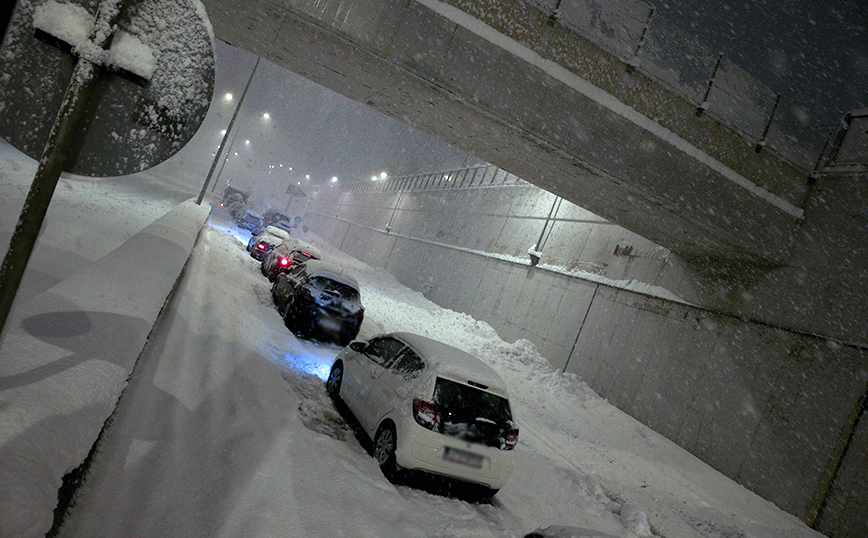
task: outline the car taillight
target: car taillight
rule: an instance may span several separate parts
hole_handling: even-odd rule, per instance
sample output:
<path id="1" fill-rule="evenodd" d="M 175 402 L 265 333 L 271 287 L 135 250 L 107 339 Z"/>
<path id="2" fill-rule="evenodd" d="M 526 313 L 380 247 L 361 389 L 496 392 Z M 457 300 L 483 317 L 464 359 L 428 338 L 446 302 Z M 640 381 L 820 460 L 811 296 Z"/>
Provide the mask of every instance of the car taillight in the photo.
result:
<path id="1" fill-rule="evenodd" d="M 225 206 L 224 203 L 221 202 L 220 205 L 220 207 L 224 207 Z"/>
<path id="2" fill-rule="evenodd" d="M 267 246 L 264 242 L 260 242 L 257 246 L 258 249 L 261 250 L 267 250 Z"/>
<path id="3" fill-rule="evenodd" d="M 310 258 L 314 257 L 312 255 L 302 251 L 299 251 L 299 255 L 300 254 L 306 257 Z"/>
<path id="4" fill-rule="evenodd" d="M 433 430 L 435 424 L 437 419 L 437 408 L 436 404 L 417 398 L 415 398 L 413 402 L 413 412 L 414 418 L 418 424 L 427 429 Z"/>
<path id="5" fill-rule="evenodd" d="M 287 267 L 289 264 L 289 259 L 287 258 L 280 258 L 279 260 L 279 264 L 284 267 Z"/>
<path id="6" fill-rule="evenodd" d="M 506 450 L 512 450 L 516 446 L 518 439 L 519 433 L 519 429 L 515 426 L 511 426 L 506 433 L 503 439 L 503 444 L 502 448 Z"/>
<path id="7" fill-rule="evenodd" d="M 354 316 L 358 318 L 362 318 L 364 314 L 364 309 L 361 309 L 356 312 L 355 312 Z"/>

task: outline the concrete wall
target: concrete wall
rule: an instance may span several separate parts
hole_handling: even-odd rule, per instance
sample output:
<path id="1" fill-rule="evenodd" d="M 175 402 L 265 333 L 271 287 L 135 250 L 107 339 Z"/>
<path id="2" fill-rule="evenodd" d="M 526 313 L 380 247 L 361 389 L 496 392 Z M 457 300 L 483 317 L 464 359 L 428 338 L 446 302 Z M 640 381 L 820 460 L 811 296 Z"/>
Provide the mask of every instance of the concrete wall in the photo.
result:
<path id="1" fill-rule="evenodd" d="M 493 188 L 455 189 L 385 193 L 333 192 L 316 195 L 305 217 L 307 225 L 344 250 L 374 266 L 384 267 L 401 281 L 441 305 L 490 323 L 505 340 L 530 339 L 555 367 L 577 374 L 615 405 L 676 442 L 728 476 L 809 522 L 820 511 L 824 531 L 834 536 L 860 536 L 858 513 L 867 509 L 863 471 L 868 455 L 865 426 L 853 429 L 868 382 L 868 354 L 865 347 L 799 333 L 529 265 L 525 250 L 537 241 L 555 200 L 551 195 L 527 185 Z M 673 289 L 689 290 L 697 282 L 666 250 L 564 201 L 546 227 L 542 260 L 589 271 L 589 278 L 637 278 Z"/>
<path id="2" fill-rule="evenodd" d="M 777 265 L 787 260 L 791 238 L 800 225 L 801 207 L 809 189 L 808 168 L 794 166 L 768 149 L 755 153 L 756 142 L 708 114 L 696 115 L 696 105 L 521 0 L 450 0 L 443 2 L 384 0 L 297 0 L 293 2 L 205 0 L 217 36 L 467 152 L 579 204 L 682 255 L 692 255 L 697 263 L 722 258 L 758 266 Z"/>

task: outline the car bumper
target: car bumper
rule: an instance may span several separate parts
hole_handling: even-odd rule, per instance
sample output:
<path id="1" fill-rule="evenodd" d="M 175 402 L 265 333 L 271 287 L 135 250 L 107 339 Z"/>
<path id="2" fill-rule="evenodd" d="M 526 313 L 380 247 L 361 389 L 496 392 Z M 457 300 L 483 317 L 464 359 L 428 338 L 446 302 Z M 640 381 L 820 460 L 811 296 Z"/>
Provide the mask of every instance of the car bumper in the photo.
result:
<path id="1" fill-rule="evenodd" d="M 262 261 L 263 260 L 265 256 L 269 251 L 264 251 L 254 247 L 250 250 L 250 254 L 254 259 L 258 261 Z"/>
<path id="2" fill-rule="evenodd" d="M 322 336 L 332 338 L 337 338 L 343 335 L 348 335 L 354 338 L 358 333 L 363 318 L 352 316 L 344 316 L 306 300 L 301 300 L 297 312 L 305 321 L 311 334 L 318 336 Z"/>
<path id="3" fill-rule="evenodd" d="M 470 443 L 420 427 L 411 417 L 403 420 L 398 433 L 398 447 L 396 458 L 399 465 L 404 468 L 421 470 L 440 475 L 486 486 L 493 489 L 499 489 L 503 487 L 511 474 L 513 467 L 512 452 L 482 445 Z M 478 461 L 479 467 L 446 459 L 447 453 L 456 454 L 472 454 Z"/>

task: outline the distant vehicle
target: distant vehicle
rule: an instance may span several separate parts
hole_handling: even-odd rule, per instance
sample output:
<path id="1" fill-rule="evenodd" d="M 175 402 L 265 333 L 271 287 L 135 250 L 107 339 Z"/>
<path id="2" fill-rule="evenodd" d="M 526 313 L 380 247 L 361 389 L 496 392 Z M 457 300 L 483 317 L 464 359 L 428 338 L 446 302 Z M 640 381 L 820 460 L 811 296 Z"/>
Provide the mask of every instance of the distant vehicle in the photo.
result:
<path id="1" fill-rule="evenodd" d="M 245 212 L 235 221 L 238 227 L 249 231 L 254 234 L 259 233 L 263 227 L 260 217 L 250 212 Z"/>
<path id="2" fill-rule="evenodd" d="M 290 239 L 274 247 L 271 252 L 267 253 L 262 259 L 261 270 L 263 274 L 272 282 L 276 279 L 279 274 L 287 272 L 295 265 L 299 263 L 303 263 L 309 260 L 321 260 L 322 256 L 320 252 L 316 247 L 297 239 Z"/>
<path id="3" fill-rule="evenodd" d="M 344 402 L 373 442 L 374 456 L 386 477 L 394 481 L 403 469 L 413 469 L 466 482 L 479 500 L 488 500 L 504 486 L 513 469 L 512 450 L 517 444 L 519 431 L 513 419 L 505 385 L 497 373 L 474 356 L 451 346 L 414 334 L 400 332 L 378 336 L 367 341 L 355 341 L 339 353 L 334 362 L 326 384 L 327 393 L 335 399 Z"/>
<path id="4" fill-rule="evenodd" d="M 618 537 L 598 531 L 579 527 L 567 526 L 549 526 L 551 527 L 542 528 L 525 535 L 524 538 L 618 538 Z"/>
<path id="5" fill-rule="evenodd" d="M 271 225 L 278 228 L 279 228 L 289 233 L 291 233 L 292 228 L 296 228 L 289 221 L 285 220 L 278 220 Z"/>
<path id="6" fill-rule="evenodd" d="M 245 206 L 249 198 L 249 193 L 240 189 L 231 186 L 227 186 L 223 193 L 220 206 L 226 209 L 234 221 L 238 219 L 244 214 Z"/>
<path id="7" fill-rule="evenodd" d="M 290 218 L 284 214 L 274 210 L 267 210 L 263 215 L 263 222 L 266 226 L 275 224 L 281 221 L 285 221 L 286 223 L 290 223 Z"/>
<path id="8" fill-rule="evenodd" d="M 317 260 L 312 260 L 305 263 L 296 264 L 289 272 L 279 274 L 272 287 L 272 296 L 278 311 L 283 318 L 286 326 L 295 333 L 304 337 L 336 342 L 341 345 L 346 345 L 357 336 L 364 317 L 364 308 L 361 302 L 358 282 L 342 268 Z"/>
<path id="9" fill-rule="evenodd" d="M 261 261 L 267 253 L 271 251 L 274 247 L 291 238 L 288 232 L 280 228 L 273 226 L 266 226 L 264 230 L 251 237 L 246 248 L 253 258 Z"/>

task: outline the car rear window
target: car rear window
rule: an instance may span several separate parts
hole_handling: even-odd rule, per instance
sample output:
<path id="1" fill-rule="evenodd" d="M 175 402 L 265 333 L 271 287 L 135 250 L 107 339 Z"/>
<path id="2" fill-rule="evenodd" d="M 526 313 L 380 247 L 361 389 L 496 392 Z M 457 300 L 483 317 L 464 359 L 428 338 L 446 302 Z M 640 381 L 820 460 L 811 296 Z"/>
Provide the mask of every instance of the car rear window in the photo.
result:
<path id="1" fill-rule="evenodd" d="M 359 299 L 359 294 L 357 290 L 345 284 L 323 277 L 315 277 L 310 279 L 309 285 L 317 289 L 319 289 L 337 296 L 343 299 L 355 301 Z"/>
<path id="2" fill-rule="evenodd" d="M 434 401 L 437 407 L 438 417 L 437 430 L 441 433 L 462 439 L 469 442 L 474 442 L 494 447 L 500 447 L 507 431 L 512 425 L 512 415 L 507 399 L 483 390 L 450 380 L 438 377 L 435 384 Z"/>

